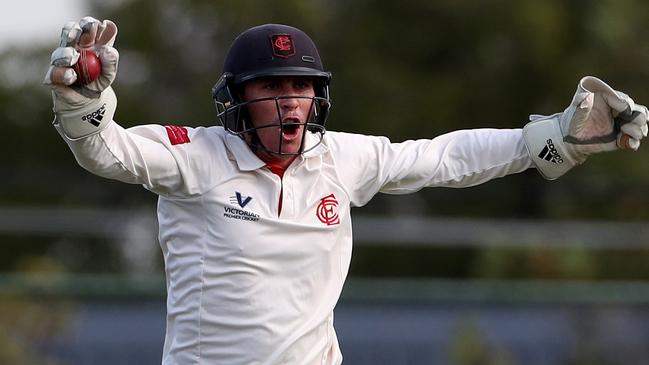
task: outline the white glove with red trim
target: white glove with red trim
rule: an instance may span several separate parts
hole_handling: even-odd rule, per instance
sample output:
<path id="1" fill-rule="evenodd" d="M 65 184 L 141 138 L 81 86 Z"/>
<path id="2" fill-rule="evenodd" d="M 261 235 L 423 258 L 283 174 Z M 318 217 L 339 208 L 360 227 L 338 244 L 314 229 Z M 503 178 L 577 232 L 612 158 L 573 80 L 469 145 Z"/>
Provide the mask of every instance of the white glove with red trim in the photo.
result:
<path id="1" fill-rule="evenodd" d="M 60 46 L 54 50 L 51 57 L 51 63 L 45 76 L 44 83 L 51 86 L 55 116 L 54 124 L 60 126 L 67 137 L 74 139 L 81 138 L 101 131 L 113 117 L 116 109 L 117 101 L 115 94 L 110 86 L 116 77 L 119 57 L 119 53 L 113 46 L 117 32 L 117 26 L 110 20 L 100 21 L 91 17 L 85 17 L 78 22 L 69 22 L 62 28 Z M 79 59 L 80 49 L 87 49 L 96 53 L 102 64 L 101 74 L 98 79 L 86 85 L 76 85 L 77 75 L 72 67 Z"/>
<path id="2" fill-rule="evenodd" d="M 588 76 L 581 79 L 570 106 L 564 112 L 548 116 L 530 115 L 530 121 L 523 129 L 523 135 L 526 146 L 534 164 L 543 177 L 550 180 L 556 179 L 575 166 L 584 162 L 590 154 L 615 150 L 619 148 L 637 150 L 641 139 L 647 136 L 647 123 L 649 113 L 646 107 L 635 103 L 628 95 L 615 90 L 598 78 Z"/>

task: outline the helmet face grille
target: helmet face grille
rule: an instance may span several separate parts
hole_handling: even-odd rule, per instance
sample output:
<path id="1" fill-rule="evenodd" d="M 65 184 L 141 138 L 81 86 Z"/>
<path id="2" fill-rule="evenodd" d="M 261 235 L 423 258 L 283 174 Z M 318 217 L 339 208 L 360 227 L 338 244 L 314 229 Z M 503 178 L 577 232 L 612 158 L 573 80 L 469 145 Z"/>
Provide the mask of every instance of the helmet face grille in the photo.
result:
<path id="1" fill-rule="evenodd" d="M 261 150 L 278 155 L 297 155 L 314 149 L 321 142 L 325 132 L 324 121 L 329 108 L 329 100 L 321 97 L 287 96 L 261 98 L 235 104 L 229 106 L 216 100 L 217 115 L 222 124 L 227 131 L 238 136 L 247 141 L 253 150 Z M 283 122 L 281 114 L 280 103 L 281 99 L 310 99 L 310 107 L 307 120 L 301 123 Z M 276 118 L 270 121 L 262 122 L 256 128 L 249 122 L 247 116 L 247 107 L 252 104 L 273 101 L 275 105 Z M 285 129 L 302 127 L 302 133 L 299 151 L 294 153 L 282 151 L 282 141 L 281 134 Z M 275 149 L 266 146 L 258 137 L 257 132 L 261 129 L 277 128 L 279 144 Z M 307 144 L 308 140 L 313 140 L 306 137 L 308 133 L 315 135 L 315 143 Z"/>

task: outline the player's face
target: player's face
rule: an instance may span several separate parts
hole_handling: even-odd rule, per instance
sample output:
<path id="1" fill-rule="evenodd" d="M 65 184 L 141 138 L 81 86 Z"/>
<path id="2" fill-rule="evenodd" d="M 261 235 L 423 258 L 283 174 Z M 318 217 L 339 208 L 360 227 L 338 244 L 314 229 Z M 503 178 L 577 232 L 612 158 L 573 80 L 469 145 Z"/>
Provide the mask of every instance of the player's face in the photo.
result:
<path id="1" fill-rule="evenodd" d="M 259 138 L 264 147 L 269 150 L 289 154 L 295 154 L 300 153 L 304 129 L 304 125 L 308 120 L 312 111 L 312 99 L 315 95 L 312 79 L 305 77 L 267 77 L 250 81 L 245 84 L 243 94 L 244 102 L 262 98 L 289 97 L 249 103 L 247 108 L 249 116 Z M 284 127 L 280 127 L 280 118 Z"/>

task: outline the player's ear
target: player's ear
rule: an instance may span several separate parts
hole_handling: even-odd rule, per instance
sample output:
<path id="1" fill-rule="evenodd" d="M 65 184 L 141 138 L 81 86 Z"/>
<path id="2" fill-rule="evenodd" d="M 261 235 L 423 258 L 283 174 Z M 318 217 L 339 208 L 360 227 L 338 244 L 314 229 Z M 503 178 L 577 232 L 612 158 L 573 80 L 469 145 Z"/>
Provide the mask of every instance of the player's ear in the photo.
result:
<path id="1" fill-rule="evenodd" d="M 233 97 L 237 103 L 244 103 L 247 101 L 246 96 L 246 86 L 250 83 L 247 81 L 236 85 L 235 84 L 232 88 Z M 243 104 L 239 110 L 241 125 L 244 130 L 250 129 L 254 127 L 251 122 L 250 114 L 249 113 L 247 104 Z"/>
<path id="2" fill-rule="evenodd" d="M 241 102 L 246 101 L 245 97 L 245 93 L 247 82 L 244 82 L 244 83 L 236 85 L 233 89 L 234 96 L 237 100 Z"/>

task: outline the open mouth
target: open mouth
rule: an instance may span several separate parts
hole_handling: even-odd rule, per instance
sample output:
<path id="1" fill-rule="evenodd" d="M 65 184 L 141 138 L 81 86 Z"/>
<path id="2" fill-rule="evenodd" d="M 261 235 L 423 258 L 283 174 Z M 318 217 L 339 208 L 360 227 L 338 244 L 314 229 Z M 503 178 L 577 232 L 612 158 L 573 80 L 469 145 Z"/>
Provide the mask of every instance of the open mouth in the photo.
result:
<path id="1" fill-rule="evenodd" d="M 300 124 L 298 119 L 286 119 L 282 124 L 282 134 L 285 139 L 290 140 L 294 139 L 298 136 L 301 124 Z"/>

